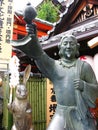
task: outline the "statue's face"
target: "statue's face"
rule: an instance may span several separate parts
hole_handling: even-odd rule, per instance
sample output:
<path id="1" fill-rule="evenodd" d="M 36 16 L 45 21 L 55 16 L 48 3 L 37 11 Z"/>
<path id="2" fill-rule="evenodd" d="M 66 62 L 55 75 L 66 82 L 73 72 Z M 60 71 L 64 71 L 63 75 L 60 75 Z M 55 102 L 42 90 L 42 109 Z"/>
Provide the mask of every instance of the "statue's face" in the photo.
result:
<path id="1" fill-rule="evenodd" d="M 62 43 L 60 49 L 61 47 L 61 51 L 63 56 L 64 57 L 68 59 L 72 59 L 75 58 L 76 52 L 77 54 L 77 45 L 76 41 L 71 38 L 72 37 L 67 37 L 63 39 Z"/>
<path id="2" fill-rule="evenodd" d="M 23 85 L 21 84 L 17 86 L 16 91 L 16 97 L 21 100 L 27 99 L 28 93 L 26 87 Z"/>

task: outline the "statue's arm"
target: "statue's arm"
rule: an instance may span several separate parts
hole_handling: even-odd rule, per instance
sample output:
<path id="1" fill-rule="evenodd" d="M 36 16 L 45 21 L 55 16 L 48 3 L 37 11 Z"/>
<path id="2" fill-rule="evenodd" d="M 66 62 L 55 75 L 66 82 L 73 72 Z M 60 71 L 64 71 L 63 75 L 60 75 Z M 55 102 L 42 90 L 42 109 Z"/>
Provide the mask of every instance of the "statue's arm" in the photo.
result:
<path id="1" fill-rule="evenodd" d="M 29 58 L 34 58 L 35 59 L 41 56 L 44 52 L 42 49 L 41 44 L 39 42 L 36 31 L 36 25 L 34 24 L 27 24 L 26 26 L 26 30 L 28 33 L 28 35 L 21 39 L 17 40 L 12 40 L 11 43 L 12 46 L 20 50 L 26 54 Z"/>
<path id="2" fill-rule="evenodd" d="M 82 74 L 84 78 L 83 81 L 84 82 L 83 93 L 84 99 L 86 99 L 86 102 L 87 100 L 90 107 L 94 107 L 95 105 L 95 101 L 97 97 L 98 99 L 98 83 L 95 76 L 94 72 L 90 65 L 85 63 L 83 67 L 83 69 Z"/>
<path id="3" fill-rule="evenodd" d="M 97 89 L 98 87 L 98 83 L 94 72 L 91 66 L 89 65 L 91 64 L 89 64 L 85 62 L 84 61 L 82 72 L 82 76 L 84 81 L 89 84 L 93 86 L 94 87 L 95 85 Z"/>
<path id="4" fill-rule="evenodd" d="M 28 33 L 28 34 L 24 39 L 15 41 L 12 41 L 12 46 L 14 46 L 14 47 L 19 49 L 23 52 L 31 59 L 35 60 L 36 64 L 40 70 L 44 75 L 50 79 L 54 76 L 52 76 L 53 74 L 55 63 L 54 59 L 50 58 L 44 51 L 42 48 L 41 43 L 40 45 L 35 29 L 36 31 L 36 28 L 34 24 L 28 24 L 26 25 L 26 29 Z"/>
<path id="5" fill-rule="evenodd" d="M 37 37 L 31 36 L 32 37 L 31 44 L 32 44 L 30 48 L 30 51 L 26 52 L 27 55 L 31 58 L 33 58 L 37 66 L 40 70 L 47 78 L 52 79 L 53 75 L 54 76 L 53 72 L 54 74 L 55 64 L 55 60 L 48 56 L 44 50 L 42 48 L 41 44 L 39 42 Z"/>

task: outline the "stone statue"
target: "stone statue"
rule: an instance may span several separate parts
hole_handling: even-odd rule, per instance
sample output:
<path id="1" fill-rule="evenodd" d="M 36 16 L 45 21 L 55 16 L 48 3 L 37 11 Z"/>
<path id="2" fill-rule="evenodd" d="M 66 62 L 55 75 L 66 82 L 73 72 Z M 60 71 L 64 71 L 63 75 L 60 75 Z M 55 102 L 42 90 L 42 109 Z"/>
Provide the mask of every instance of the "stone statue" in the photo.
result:
<path id="1" fill-rule="evenodd" d="M 56 111 L 47 129 L 48 130 L 96 130 L 96 124 L 94 119 L 89 110 L 90 107 L 95 107 L 95 101 L 98 96 L 98 86 L 95 75 L 91 67 L 87 62 L 83 61 L 76 57 L 79 55 L 79 43 L 77 43 L 77 39 L 72 35 L 67 35 L 62 38 L 60 44 L 58 45 L 59 49 L 59 54 L 61 58 L 59 60 L 55 60 L 48 56 L 44 51 L 39 43 L 37 36 L 33 28 L 34 26 L 31 24 L 27 24 L 26 27 L 27 33 L 28 31 L 28 36 L 25 37 L 22 42 L 18 41 L 12 41 L 12 45 L 17 48 L 24 52 L 29 58 L 34 59 L 36 64 L 41 72 L 48 78 L 52 81 L 53 84 L 56 97 L 57 105 Z"/>
<path id="2" fill-rule="evenodd" d="M 31 69 L 31 65 L 28 65 L 25 69 L 23 77 L 23 82 L 22 84 L 18 84 L 16 87 L 15 99 L 10 103 L 8 103 L 8 107 L 7 105 L 9 111 L 13 114 L 13 125 L 11 129 L 12 130 L 33 130 L 32 119 L 32 109 L 30 104 L 28 100 L 28 92 L 26 86 L 26 82 L 28 81 L 30 74 Z"/>
<path id="3" fill-rule="evenodd" d="M 56 97 L 57 105 L 56 111 L 52 120 L 47 129 L 48 130 L 96 130 L 96 124 L 89 110 L 90 107 L 95 107 L 95 101 L 98 96 L 98 86 L 95 75 L 91 67 L 87 62 L 83 61 L 76 57 L 79 53 L 79 43 L 77 43 L 77 39 L 72 35 L 67 35 L 62 38 L 60 44 L 58 45 L 59 49 L 59 54 L 61 58 L 62 59 L 56 60 L 55 60 L 51 58 L 43 51 L 36 35 L 36 34 L 33 33 L 32 24 L 27 24 L 27 30 L 29 34 L 27 37 L 25 37 L 26 40 L 23 39 L 23 43 L 22 45 L 19 41 L 18 44 L 14 41 L 12 41 L 12 45 L 17 48 L 24 52 L 29 58 L 34 59 L 36 64 L 40 70 L 45 76 L 51 80 L 54 86 L 55 93 Z M 32 36 L 31 34 L 32 31 Z M 27 41 L 29 42 L 24 42 Z"/>

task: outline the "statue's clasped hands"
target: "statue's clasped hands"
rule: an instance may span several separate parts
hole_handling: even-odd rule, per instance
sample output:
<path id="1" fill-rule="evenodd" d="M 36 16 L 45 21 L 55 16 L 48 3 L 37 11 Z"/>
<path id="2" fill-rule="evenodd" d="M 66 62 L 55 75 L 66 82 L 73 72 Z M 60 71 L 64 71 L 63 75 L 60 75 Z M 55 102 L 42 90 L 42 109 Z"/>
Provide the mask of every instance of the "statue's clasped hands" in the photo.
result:
<path id="1" fill-rule="evenodd" d="M 74 79 L 74 88 L 78 90 L 83 91 L 84 85 L 84 81 L 83 81 L 80 79 Z"/>

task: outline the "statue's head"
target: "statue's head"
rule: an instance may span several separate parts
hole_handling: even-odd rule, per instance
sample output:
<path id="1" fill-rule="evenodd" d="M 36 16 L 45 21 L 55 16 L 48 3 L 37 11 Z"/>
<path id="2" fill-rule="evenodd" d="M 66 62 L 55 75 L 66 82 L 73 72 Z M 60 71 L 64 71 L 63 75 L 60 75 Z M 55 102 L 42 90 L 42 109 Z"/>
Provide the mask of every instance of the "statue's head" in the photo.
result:
<path id="1" fill-rule="evenodd" d="M 17 99 L 22 100 L 27 99 L 28 93 L 28 92 L 25 85 L 21 84 L 19 84 L 18 86 L 17 84 L 16 91 L 16 95 Z"/>
<path id="2" fill-rule="evenodd" d="M 59 53 L 60 57 L 71 58 L 71 59 L 79 56 L 79 48 L 80 46 L 78 42 L 77 41 L 76 37 L 72 35 L 66 35 L 63 37 L 62 38 L 59 44 L 58 43 Z"/>

